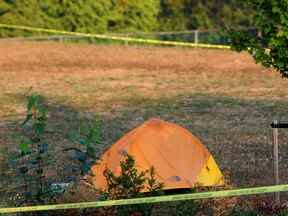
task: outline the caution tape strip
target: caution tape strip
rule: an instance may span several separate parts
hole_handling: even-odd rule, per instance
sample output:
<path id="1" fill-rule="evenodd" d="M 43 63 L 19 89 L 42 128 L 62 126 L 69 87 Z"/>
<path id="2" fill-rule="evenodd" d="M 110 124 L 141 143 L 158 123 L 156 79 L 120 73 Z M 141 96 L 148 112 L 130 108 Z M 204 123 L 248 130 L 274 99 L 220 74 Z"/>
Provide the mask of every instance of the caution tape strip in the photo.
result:
<path id="1" fill-rule="evenodd" d="M 283 185 L 270 186 L 262 187 L 258 187 L 242 189 L 237 189 L 220 191 L 195 193 L 174 195 L 160 196 L 140 198 L 127 199 L 102 201 L 90 202 L 77 203 L 61 204 L 50 205 L 34 206 L 21 207 L 9 208 L 0 208 L 0 213 L 8 213 L 31 212 L 39 211 L 58 210 L 72 209 L 93 208 L 111 206 L 127 205 L 136 204 L 167 202 L 199 199 L 218 198 L 237 196 L 250 195 L 269 193 L 276 192 L 281 192 L 288 191 L 288 184 Z"/>
<path id="2" fill-rule="evenodd" d="M 78 32 L 72 32 L 59 30 L 51 29 L 38 28 L 25 26 L 15 25 L 1 24 L 0 22 L 0 28 L 5 28 L 22 30 L 38 32 L 52 33 L 55 34 L 70 35 L 86 37 L 89 37 L 101 39 L 105 39 L 119 41 L 142 43 L 158 45 L 162 45 L 179 46 L 186 47 L 205 48 L 226 49 L 230 49 L 231 47 L 230 46 L 222 45 L 214 45 L 210 44 L 194 43 L 183 42 L 173 41 L 165 41 L 149 39 L 145 39 L 129 37 L 113 36 L 112 36 L 101 34 L 84 33 Z"/>

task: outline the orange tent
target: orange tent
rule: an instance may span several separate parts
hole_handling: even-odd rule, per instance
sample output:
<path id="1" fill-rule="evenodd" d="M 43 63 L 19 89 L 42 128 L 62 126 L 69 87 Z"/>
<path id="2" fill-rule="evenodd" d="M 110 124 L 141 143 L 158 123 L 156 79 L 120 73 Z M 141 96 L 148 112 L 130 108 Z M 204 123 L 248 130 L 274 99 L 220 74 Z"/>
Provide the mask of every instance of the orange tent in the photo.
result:
<path id="1" fill-rule="evenodd" d="M 191 188 L 197 186 L 216 186 L 223 185 L 223 176 L 212 156 L 204 145 L 194 136 L 187 130 L 175 124 L 170 123 L 157 119 L 151 119 L 129 132 L 107 150 L 102 156 L 99 162 L 91 168 L 93 174 L 92 181 L 95 187 L 102 190 L 106 188 L 106 181 L 103 172 L 107 168 L 114 172 L 116 175 L 120 175 L 120 162 L 123 158 L 125 152 L 134 157 L 137 170 L 144 171 L 154 166 L 157 180 L 164 183 L 164 189 Z"/>

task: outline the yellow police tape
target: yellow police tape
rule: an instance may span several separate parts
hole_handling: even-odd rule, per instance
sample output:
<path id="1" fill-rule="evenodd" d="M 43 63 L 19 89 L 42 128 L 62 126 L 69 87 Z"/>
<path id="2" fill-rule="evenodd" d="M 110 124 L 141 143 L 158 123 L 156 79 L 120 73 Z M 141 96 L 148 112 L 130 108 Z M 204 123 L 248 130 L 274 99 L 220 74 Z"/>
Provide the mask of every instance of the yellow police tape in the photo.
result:
<path id="1" fill-rule="evenodd" d="M 179 46 L 185 47 L 206 48 L 224 49 L 228 49 L 232 48 L 230 46 L 222 45 L 214 45 L 210 44 L 194 43 L 183 42 L 173 41 L 165 41 L 149 39 L 134 38 L 130 37 L 113 36 L 101 34 L 93 34 L 89 33 L 73 32 L 66 31 L 51 29 L 37 28 L 25 26 L 14 25 L 2 24 L 0 22 L 0 28 L 5 28 L 22 30 L 38 32 L 52 33 L 55 34 L 70 35 L 75 36 L 90 37 L 94 38 L 112 40 L 130 42 L 138 43 L 142 43 L 158 45 L 162 45 Z"/>
<path id="2" fill-rule="evenodd" d="M 34 206 L 21 207 L 9 208 L 0 208 L 0 213 L 7 213 L 30 212 L 38 211 L 59 210 L 70 209 L 93 208 L 100 207 L 121 205 L 142 204 L 163 202 L 167 202 L 178 201 L 199 199 L 218 198 L 237 196 L 248 195 L 262 194 L 267 193 L 288 191 L 288 184 L 284 185 L 278 185 L 274 186 L 258 187 L 242 189 L 237 189 L 220 191 L 195 193 L 174 195 L 160 196 L 140 198 L 127 199 L 102 201 L 90 202 L 77 203 L 61 204 L 50 205 Z"/>

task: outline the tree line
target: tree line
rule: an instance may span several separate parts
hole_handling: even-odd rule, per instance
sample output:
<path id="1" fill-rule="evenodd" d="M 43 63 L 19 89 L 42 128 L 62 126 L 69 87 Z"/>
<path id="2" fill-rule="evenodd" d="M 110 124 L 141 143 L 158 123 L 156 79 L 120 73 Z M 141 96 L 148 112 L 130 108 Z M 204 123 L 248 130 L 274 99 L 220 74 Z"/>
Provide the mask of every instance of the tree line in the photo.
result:
<path id="1" fill-rule="evenodd" d="M 137 32 L 141 31 L 145 32 L 158 31 L 173 31 L 197 29 L 218 29 L 225 26 L 242 27 L 253 26 L 253 13 L 242 1 L 236 0 L 139 0 L 2 0 L 0 3 L 0 23 L 21 25 L 46 28 L 52 28 L 69 31 L 101 33 L 110 32 Z M 23 35 L 23 31 L 11 31 L 1 29 L 0 36 L 8 36 Z"/>

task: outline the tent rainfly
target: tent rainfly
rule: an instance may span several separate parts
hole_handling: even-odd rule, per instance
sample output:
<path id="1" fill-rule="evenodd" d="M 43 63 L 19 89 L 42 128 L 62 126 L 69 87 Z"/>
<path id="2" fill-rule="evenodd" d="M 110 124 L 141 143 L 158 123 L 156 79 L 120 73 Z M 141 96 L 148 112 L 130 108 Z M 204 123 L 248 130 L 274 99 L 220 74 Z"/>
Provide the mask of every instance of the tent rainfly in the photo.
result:
<path id="1" fill-rule="evenodd" d="M 92 180 L 93 185 L 98 189 L 105 190 L 107 185 L 106 180 L 103 174 L 104 170 L 108 168 L 117 175 L 121 173 L 120 163 L 126 153 L 134 157 L 137 170 L 142 171 L 150 169 L 153 166 L 155 170 L 156 177 L 158 181 L 164 183 L 164 190 L 190 188 L 200 186 L 220 186 L 224 184 L 224 178 L 213 157 L 201 142 L 187 130 L 175 124 L 166 122 L 158 119 L 150 119 L 131 131 L 125 135 L 118 141 L 104 152 L 100 159 L 91 169 L 93 175 Z"/>

